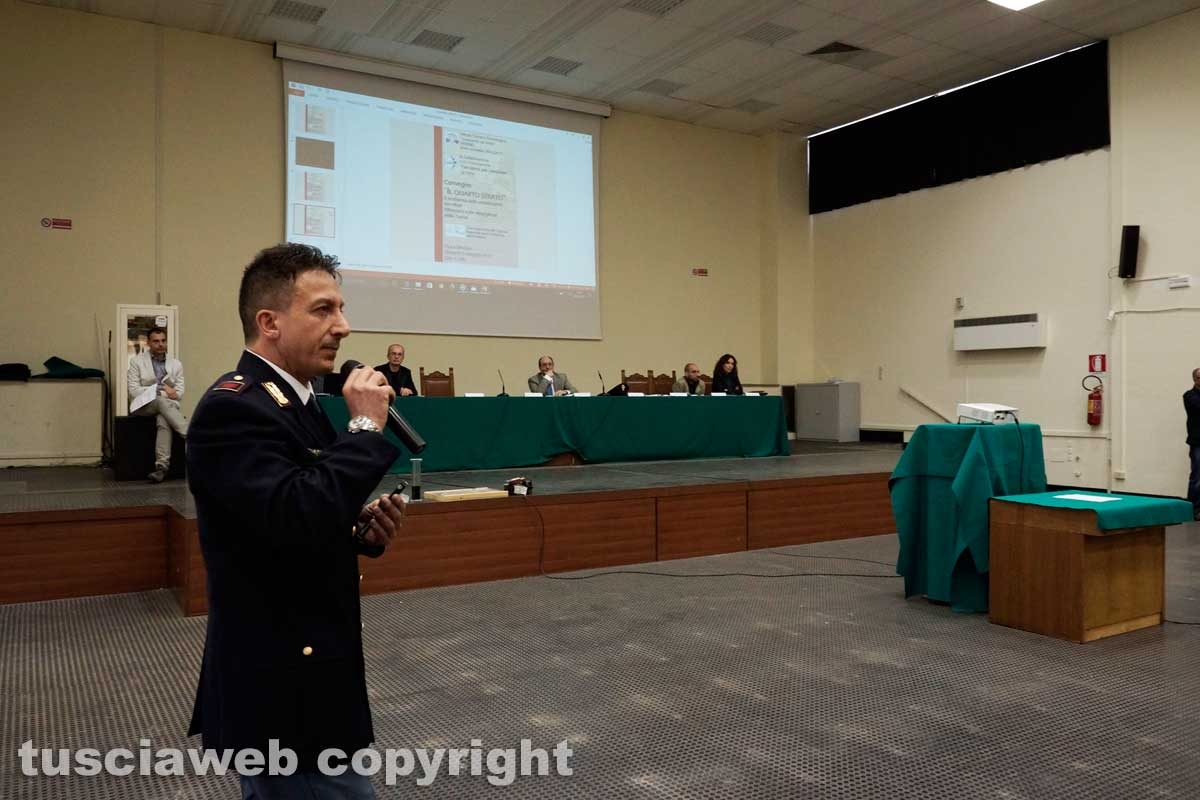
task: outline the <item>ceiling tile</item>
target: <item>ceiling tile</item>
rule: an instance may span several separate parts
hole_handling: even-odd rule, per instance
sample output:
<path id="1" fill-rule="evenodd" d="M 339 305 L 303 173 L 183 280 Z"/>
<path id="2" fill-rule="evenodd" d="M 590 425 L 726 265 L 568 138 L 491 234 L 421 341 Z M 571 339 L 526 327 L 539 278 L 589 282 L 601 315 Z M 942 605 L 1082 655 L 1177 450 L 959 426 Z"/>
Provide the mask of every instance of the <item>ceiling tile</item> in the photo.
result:
<path id="1" fill-rule="evenodd" d="M 714 72 L 718 72 L 751 58 L 756 54 L 767 50 L 768 46 L 739 39 L 731 39 L 698 56 L 691 58 L 687 65 Z"/>
<path id="2" fill-rule="evenodd" d="M 582 48 L 572 45 L 558 48 L 550 54 L 582 61 L 583 65 L 575 70 L 572 75 L 580 79 L 598 83 L 611 80 L 638 65 L 642 61 L 639 57 L 616 51 L 597 48 Z"/>
<path id="3" fill-rule="evenodd" d="M 1023 66 L 1050 56 L 1060 54 L 1094 41 L 1092 37 L 1070 31 L 1062 31 L 1056 34 L 1042 37 L 1033 41 L 1022 40 L 1015 44 L 1009 43 L 995 49 L 987 48 L 986 57 L 1012 67 Z"/>
<path id="4" fill-rule="evenodd" d="M 740 12 L 753 12 L 760 4 L 757 0 L 688 0 L 667 14 L 667 19 L 677 23 L 700 28 L 712 28 L 722 19 Z"/>
<path id="5" fill-rule="evenodd" d="M 95 7 L 97 12 L 105 15 L 148 22 L 156 21 L 156 0 L 99 0 Z M 167 21 L 159 24 L 171 25 Z"/>
<path id="6" fill-rule="evenodd" d="M 982 45 L 1022 38 L 1045 36 L 1059 32 L 1061 28 L 1035 18 L 1019 14 L 1008 14 L 992 20 L 984 24 L 962 31 L 944 39 L 941 43 L 947 46 L 966 51 L 973 51 Z"/>
<path id="7" fill-rule="evenodd" d="M 381 60 L 394 60 L 398 44 L 390 39 L 361 35 L 354 38 L 347 52 L 359 56 Z"/>
<path id="8" fill-rule="evenodd" d="M 665 18 L 644 26 L 634 34 L 624 38 L 613 45 L 613 49 L 644 57 L 658 56 L 664 51 L 698 33 L 699 29 L 673 22 Z"/>
<path id="9" fill-rule="evenodd" d="M 994 20 L 999 17 L 1008 16 L 1023 17 L 990 2 L 979 2 L 960 7 L 936 16 L 910 28 L 907 33 L 916 38 L 932 42 L 944 42 L 948 39 Z"/>
<path id="10" fill-rule="evenodd" d="M 797 4 L 794 8 L 771 17 L 770 22 L 802 31 L 807 30 L 828 22 L 833 16 L 830 12 L 808 5 Z"/>
<path id="11" fill-rule="evenodd" d="M 688 85 L 676 92 L 674 96 L 683 99 L 706 103 L 715 103 L 731 94 L 733 89 L 743 82 L 738 78 L 733 76 L 721 74 L 714 74 L 707 78 Z"/>
<path id="12" fill-rule="evenodd" d="M 337 0 L 322 16 L 318 23 L 321 27 L 347 33 L 364 34 L 369 33 L 387 10 L 393 4 L 393 0 Z"/>
<path id="13" fill-rule="evenodd" d="M 621 9 L 617 9 L 597 22 L 576 33 L 572 38 L 573 41 L 605 48 L 611 48 L 626 39 L 635 35 L 647 25 L 648 16 Z"/>
<path id="14" fill-rule="evenodd" d="M 438 8 L 441 12 L 457 16 L 488 20 L 494 16 L 503 12 L 504 8 L 508 3 L 501 0 L 444 0 L 440 3 L 411 2 L 411 0 L 400 0 L 410 5 L 424 5 L 434 8 Z"/>
<path id="15" fill-rule="evenodd" d="M 491 8 L 485 16 L 488 20 L 532 30 L 537 28 L 565 9 L 566 4 L 558 0 L 508 0 L 504 3 L 497 0 L 484 0 L 483 5 Z"/>
<path id="16" fill-rule="evenodd" d="M 403 43 L 397 43 L 395 60 L 402 64 L 427 68 L 437 68 L 450 55 L 440 50 Z"/>
<path id="17" fill-rule="evenodd" d="M 929 44 L 924 48 L 904 56 L 900 56 L 890 61 L 875 67 L 872 71 L 882 74 L 907 80 L 918 80 L 911 77 L 919 72 L 927 73 L 931 67 L 936 71 L 941 69 L 940 65 L 949 63 L 952 59 L 961 58 L 962 54 L 955 50 L 936 44 Z"/>
<path id="18" fill-rule="evenodd" d="M 1108 38 L 1121 32 L 1142 27 L 1150 23 L 1195 7 L 1196 4 L 1185 0 L 1140 0 L 1140 2 L 1095 18 L 1089 19 L 1073 27 L 1082 32 L 1100 38 Z"/>
<path id="19" fill-rule="evenodd" d="M 902 13 L 908 12 L 922 5 L 927 5 L 928 0 L 861 0 L 858 3 L 842 12 L 842 15 L 869 22 L 883 23 L 888 19 Z"/>
<path id="20" fill-rule="evenodd" d="M 255 41 L 279 41 L 297 43 L 303 43 L 317 32 L 317 27 L 311 24 L 262 15 L 258 15 L 249 26 Z"/>
<path id="21" fill-rule="evenodd" d="M 714 73 L 709 71 L 689 66 L 678 66 L 661 76 L 663 79 L 688 86 L 706 81 L 714 77 Z"/>

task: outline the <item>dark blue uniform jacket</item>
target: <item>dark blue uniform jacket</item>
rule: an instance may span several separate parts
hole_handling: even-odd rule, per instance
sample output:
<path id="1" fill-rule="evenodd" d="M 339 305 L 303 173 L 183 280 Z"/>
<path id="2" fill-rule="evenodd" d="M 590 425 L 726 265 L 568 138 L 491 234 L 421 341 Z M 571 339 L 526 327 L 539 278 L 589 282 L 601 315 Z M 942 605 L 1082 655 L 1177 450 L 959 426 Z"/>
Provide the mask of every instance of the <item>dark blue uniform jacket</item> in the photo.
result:
<path id="1" fill-rule="evenodd" d="M 374 741 L 365 681 L 360 618 L 358 552 L 377 557 L 382 549 L 356 546 L 351 534 L 357 516 L 399 452 L 382 434 L 336 432 L 325 417 L 314 418 L 285 381 L 257 356 L 245 352 L 236 371 L 219 378 L 200 401 L 190 422 L 187 452 L 190 487 L 195 497 L 200 541 L 207 569 L 209 610 L 205 651 L 189 734 L 201 734 L 204 747 L 216 749 L 255 747 L 265 752 L 271 737 L 300 754 L 302 769 L 312 769 L 316 754 L 329 746 L 352 752 Z"/>

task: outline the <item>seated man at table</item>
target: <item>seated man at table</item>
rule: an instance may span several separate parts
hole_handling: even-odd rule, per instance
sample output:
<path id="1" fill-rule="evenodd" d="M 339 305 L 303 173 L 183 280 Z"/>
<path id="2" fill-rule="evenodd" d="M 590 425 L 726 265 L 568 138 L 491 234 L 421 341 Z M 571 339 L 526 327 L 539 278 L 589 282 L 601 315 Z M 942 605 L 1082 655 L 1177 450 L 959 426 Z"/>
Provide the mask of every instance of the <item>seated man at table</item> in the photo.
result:
<path id="1" fill-rule="evenodd" d="M 554 359 L 548 355 L 544 355 L 539 359 L 538 366 L 539 372 L 529 377 L 528 382 L 529 391 L 548 395 L 561 396 L 576 393 L 576 389 L 564 373 L 556 373 L 554 367 Z"/>
<path id="2" fill-rule="evenodd" d="M 697 363 L 690 362 L 684 366 L 683 377 L 677 380 L 673 386 L 672 392 L 700 396 L 705 394 L 705 385 L 701 377 L 701 373 Z"/>
<path id="3" fill-rule="evenodd" d="M 403 365 L 405 350 L 402 344 L 391 344 L 387 352 L 387 363 L 376 366 L 375 370 L 383 374 L 394 391 L 397 397 L 416 396 L 418 392 L 412 378 L 411 370 Z"/>

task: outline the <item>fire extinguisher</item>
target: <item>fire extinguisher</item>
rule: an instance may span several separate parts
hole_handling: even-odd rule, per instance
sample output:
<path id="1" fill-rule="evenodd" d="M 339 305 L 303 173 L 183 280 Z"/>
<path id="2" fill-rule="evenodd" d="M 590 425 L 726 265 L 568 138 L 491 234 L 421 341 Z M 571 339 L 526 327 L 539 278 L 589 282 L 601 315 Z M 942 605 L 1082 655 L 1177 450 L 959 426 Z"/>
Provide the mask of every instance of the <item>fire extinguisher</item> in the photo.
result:
<path id="1" fill-rule="evenodd" d="M 1084 389 L 1089 391 L 1087 398 L 1087 424 L 1091 426 L 1098 426 L 1102 424 L 1103 410 L 1103 380 L 1095 375 L 1086 375 L 1081 382 Z M 1094 379 L 1097 383 L 1090 387 L 1087 383 L 1088 378 Z"/>

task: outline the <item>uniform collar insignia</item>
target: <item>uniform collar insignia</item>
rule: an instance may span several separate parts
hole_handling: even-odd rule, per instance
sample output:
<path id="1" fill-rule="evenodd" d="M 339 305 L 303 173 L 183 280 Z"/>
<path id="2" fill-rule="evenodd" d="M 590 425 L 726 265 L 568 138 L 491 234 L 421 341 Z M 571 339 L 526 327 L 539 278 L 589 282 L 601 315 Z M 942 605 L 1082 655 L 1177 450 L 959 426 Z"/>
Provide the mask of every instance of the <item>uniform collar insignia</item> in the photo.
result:
<path id="1" fill-rule="evenodd" d="M 266 381 L 261 384 L 264 388 L 280 407 L 287 407 L 291 405 L 290 401 L 287 397 L 274 382 Z"/>

